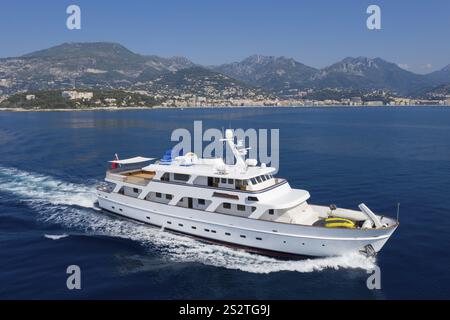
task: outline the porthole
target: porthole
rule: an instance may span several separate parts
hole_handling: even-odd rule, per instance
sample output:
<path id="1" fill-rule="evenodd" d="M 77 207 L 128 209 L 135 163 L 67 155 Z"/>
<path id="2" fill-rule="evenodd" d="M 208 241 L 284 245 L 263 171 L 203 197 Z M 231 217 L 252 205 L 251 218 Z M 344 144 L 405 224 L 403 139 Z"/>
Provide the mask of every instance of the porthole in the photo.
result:
<path id="1" fill-rule="evenodd" d="M 210 230 L 208 229 L 204 229 L 205 232 L 210 232 Z"/>
<path id="2" fill-rule="evenodd" d="M 167 221 L 167 224 L 172 224 L 172 222 L 171 221 Z"/>
<path id="3" fill-rule="evenodd" d="M 178 224 L 178 226 L 183 227 L 183 224 L 179 223 L 181 224 Z"/>
<path id="4" fill-rule="evenodd" d="M 241 238 L 246 238 L 246 236 L 244 235 L 240 235 Z"/>
<path id="5" fill-rule="evenodd" d="M 227 232 L 226 231 L 225 235 L 230 236 L 231 236 L 231 234 Z"/>
<path id="6" fill-rule="evenodd" d="M 262 240 L 262 238 L 258 237 L 256 237 L 256 240 Z"/>
<path id="7" fill-rule="evenodd" d="M 191 226 L 192 229 L 198 229 L 194 226 Z"/>

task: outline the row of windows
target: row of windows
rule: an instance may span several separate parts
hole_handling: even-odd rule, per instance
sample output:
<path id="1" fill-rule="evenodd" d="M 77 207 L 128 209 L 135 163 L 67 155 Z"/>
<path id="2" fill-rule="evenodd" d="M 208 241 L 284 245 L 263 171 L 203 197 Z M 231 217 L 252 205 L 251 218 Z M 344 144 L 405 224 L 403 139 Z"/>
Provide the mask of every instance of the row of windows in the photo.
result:
<path id="1" fill-rule="evenodd" d="M 246 211 L 246 207 L 245 205 L 237 204 L 237 210 L 245 212 Z M 198 205 L 204 205 L 206 204 L 206 200 L 204 199 L 197 199 L 198 203 Z M 173 200 L 173 195 L 169 194 L 164 194 L 165 199 L 169 200 Z M 223 208 L 226 209 L 231 209 L 231 203 L 223 203 Z M 155 195 L 156 198 L 163 198 L 163 194 L 159 192 L 156 192 Z M 249 196 L 248 199 L 250 201 L 258 201 L 258 198 Z M 132 188 L 134 193 L 138 193 L 141 191 L 140 190 L 136 188 Z M 274 210 L 273 209 L 269 209 L 268 214 L 272 215 L 274 214 Z M 252 212 L 256 211 L 256 207 L 251 207 Z M 181 202 L 183 202 L 183 199 L 181 199 Z"/>
<path id="2" fill-rule="evenodd" d="M 237 204 L 237 210 L 240 211 L 246 211 L 246 208 L 247 206 L 239 204 Z M 226 209 L 231 209 L 231 203 L 229 203 L 225 202 L 224 204 L 223 202 L 223 208 Z M 256 209 L 256 207 L 251 207 L 252 212 L 254 212 Z"/>
<path id="3" fill-rule="evenodd" d="M 204 199 L 197 199 L 199 205 L 204 205 L 206 204 L 206 200 Z M 172 200 L 173 199 L 173 195 L 169 194 L 165 194 L 165 198 L 168 200 Z M 158 193 L 155 193 L 156 198 L 162 198 L 162 193 L 156 192 Z M 182 202 L 183 202 L 183 199 L 179 200 Z"/>
<path id="4" fill-rule="evenodd" d="M 213 182 L 217 184 L 218 184 L 219 182 L 223 184 L 227 184 L 234 185 L 235 184 L 235 180 L 234 179 L 220 178 L 210 178 L 208 179 L 213 179 Z M 247 185 L 247 181 L 245 180 L 236 180 L 236 182 L 240 182 L 243 185 Z"/>
<path id="5" fill-rule="evenodd" d="M 249 184 L 249 180 L 238 180 L 225 178 L 209 177 L 210 181 L 212 181 L 216 184 L 221 183 L 223 184 L 234 185 L 236 181 L 236 186 L 239 182 L 239 185 L 246 186 Z M 253 185 L 264 182 L 270 179 L 274 178 L 272 174 L 265 174 L 267 175 L 262 175 L 255 177 L 251 179 L 250 180 Z M 181 181 L 186 182 L 189 180 L 190 176 L 191 175 L 174 173 L 173 175 L 173 179 L 177 181 Z M 161 177 L 161 181 L 170 181 L 169 177 L 169 173 L 165 172 Z"/>
<path id="6" fill-rule="evenodd" d="M 212 229 L 205 228 L 204 231 L 206 232 L 217 233 L 217 231 Z M 227 236 L 231 236 L 231 233 L 227 232 L 223 233 Z M 191 226 L 191 230 L 192 229 L 196 230 L 198 228 L 195 226 Z M 256 237 L 256 241 L 257 240 L 261 241 L 263 239 L 260 237 Z M 177 225 L 180 227 L 184 227 L 184 225 L 180 223 Z M 240 235 L 241 238 L 246 238 L 246 235 Z M 170 221 L 165 222 L 170 225 L 173 223 Z M 150 217 L 147 216 L 146 218 L 150 220 Z"/>
<path id="7" fill-rule="evenodd" d="M 242 211 L 245 212 L 247 207 L 246 205 L 238 204 L 236 206 L 238 211 Z M 200 205 L 204 205 L 206 204 L 206 200 L 204 199 L 196 199 L 199 206 Z M 231 203 L 226 203 L 228 202 L 224 203 L 223 204 L 223 208 L 226 209 L 231 209 Z M 170 200 L 174 199 L 173 198 L 173 195 L 169 194 L 165 194 L 165 199 Z M 163 194 L 158 192 L 154 194 L 156 198 L 162 198 L 163 196 Z M 251 207 L 252 212 L 256 211 L 256 207 Z M 273 214 L 273 210 L 270 210 L 269 214 Z M 254 201 L 258 201 L 257 198 L 255 197 L 253 197 L 257 200 L 252 200 Z M 182 203 L 184 199 L 181 199 L 181 201 Z"/>
<path id="8" fill-rule="evenodd" d="M 219 182 L 223 184 L 227 184 L 234 185 L 235 181 L 234 179 L 220 178 L 209 178 L 214 180 L 213 181 L 213 182 L 218 184 Z M 179 181 L 187 182 L 189 180 L 190 176 L 191 175 L 175 173 L 173 175 L 173 179 Z M 165 181 L 170 181 L 170 176 L 167 172 L 162 175 L 160 180 Z M 245 180 L 236 180 L 237 183 L 238 181 L 242 183 L 242 185 L 247 185 L 247 181 Z"/>
<path id="9" fill-rule="evenodd" d="M 261 183 L 268 180 L 273 178 L 274 177 L 270 174 L 266 174 L 266 175 L 257 176 L 257 177 L 251 179 L 252 184 L 255 185 L 259 183 Z"/>
<path id="10" fill-rule="evenodd" d="M 165 194 L 165 198 L 168 200 L 170 200 L 174 197 L 170 194 Z M 156 198 L 162 198 L 162 193 L 156 192 L 158 193 L 155 193 Z"/>

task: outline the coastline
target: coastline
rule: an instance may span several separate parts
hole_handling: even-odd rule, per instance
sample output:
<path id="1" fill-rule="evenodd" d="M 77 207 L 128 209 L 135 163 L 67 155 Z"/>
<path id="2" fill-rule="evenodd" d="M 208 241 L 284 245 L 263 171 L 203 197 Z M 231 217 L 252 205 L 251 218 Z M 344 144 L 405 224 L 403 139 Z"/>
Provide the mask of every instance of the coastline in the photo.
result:
<path id="1" fill-rule="evenodd" d="M 103 111 L 115 111 L 138 110 L 172 109 L 174 110 L 195 109 L 228 109 L 251 108 L 327 108 L 370 108 L 368 109 L 392 107 L 394 108 L 403 107 L 421 107 L 425 108 L 434 107 L 450 107 L 450 105 L 386 105 L 378 106 L 356 105 L 286 105 L 280 106 L 272 105 L 268 106 L 264 105 L 254 105 L 232 106 L 224 106 L 191 106 L 175 107 L 163 106 L 141 107 L 107 107 L 85 108 L 67 108 L 63 109 L 41 108 L 32 109 L 20 108 L 0 108 L 0 112 L 80 112 Z"/>

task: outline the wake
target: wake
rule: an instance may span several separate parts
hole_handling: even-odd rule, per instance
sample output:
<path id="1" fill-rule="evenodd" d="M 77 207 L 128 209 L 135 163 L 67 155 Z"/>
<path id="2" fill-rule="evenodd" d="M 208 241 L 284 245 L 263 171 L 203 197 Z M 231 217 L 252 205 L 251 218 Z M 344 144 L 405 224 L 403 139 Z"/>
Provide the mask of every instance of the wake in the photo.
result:
<path id="1" fill-rule="evenodd" d="M 218 245 L 201 242 L 189 237 L 162 231 L 156 228 L 103 214 L 93 210 L 96 198 L 94 185 L 75 184 L 62 181 L 49 176 L 0 166 L 0 192 L 13 194 L 26 203 L 38 213 L 38 219 L 51 224 L 58 224 L 75 231 L 81 230 L 87 234 L 118 237 L 135 241 L 152 250 L 159 251 L 163 257 L 175 262 L 184 262 L 201 263 L 206 265 L 254 273 L 266 274 L 275 272 L 290 271 L 303 273 L 321 271 L 327 269 L 372 269 L 375 265 L 375 259 L 357 254 L 350 254 L 338 257 L 298 260 L 280 260 Z"/>

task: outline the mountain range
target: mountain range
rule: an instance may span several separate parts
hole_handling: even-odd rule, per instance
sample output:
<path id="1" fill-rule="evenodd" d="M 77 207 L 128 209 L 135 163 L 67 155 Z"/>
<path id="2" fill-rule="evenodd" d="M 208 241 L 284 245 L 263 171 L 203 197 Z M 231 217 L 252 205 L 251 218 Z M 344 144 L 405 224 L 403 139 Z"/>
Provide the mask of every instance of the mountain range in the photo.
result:
<path id="1" fill-rule="evenodd" d="M 213 67 L 213 69 L 235 78 L 283 95 L 294 89 L 301 90 L 307 88 L 313 88 L 317 89 L 330 88 L 365 90 L 373 90 L 380 89 L 403 95 L 413 95 L 418 92 L 429 90 L 440 85 L 450 83 L 450 65 L 443 69 L 426 75 L 419 75 L 403 69 L 396 64 L 377 58 L 373 59 L 365 57 L 353 58 L 349 57 L 322 69 L 316 69 L 305 65 L 290 58 L 280 57 L 267 57 L 256 55 L 239 62 Z"/>
<path id="2" fill-rule="evenodd" d="M 7 94 L 32 90 L 39 90 L 72 87 L 114 88 L 144 90 L 154 93 L 156 88 L 177 94 L 189 93 L 200 94 L 206 92 L 220 95 L 224 91 L 242 98 L 255 95 L 285 97 L 293 96 L 302 90 L 327 88 L 365 90 L 384 90 L 400 95 L 412 96 L 429 91 L 441 86 L 450 84 L 450 65 L 440 70 L 424 75 L 415 74 L 381 58 L 349 57 L 322 69 L 313 68 L 291 58 L 256 55 L 251 56 L 241 61 L 217 66 L 201 66 L 183 57 L 166 58 L 152 55 L 143 55 L 135 53 L 117 43 L 96 42 L 98 43 L 66 43 L 18 57 L 0 59 L 0 93 Z"/>

